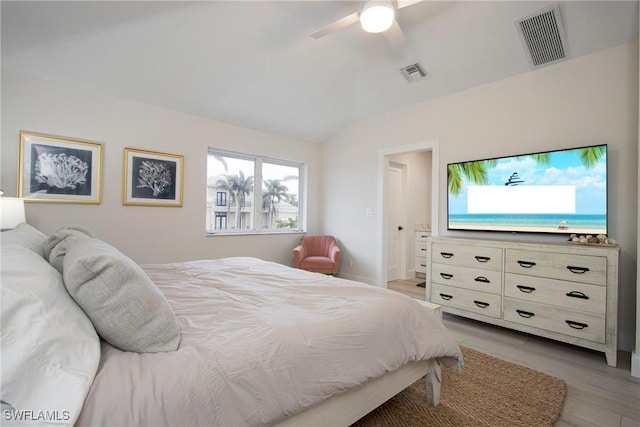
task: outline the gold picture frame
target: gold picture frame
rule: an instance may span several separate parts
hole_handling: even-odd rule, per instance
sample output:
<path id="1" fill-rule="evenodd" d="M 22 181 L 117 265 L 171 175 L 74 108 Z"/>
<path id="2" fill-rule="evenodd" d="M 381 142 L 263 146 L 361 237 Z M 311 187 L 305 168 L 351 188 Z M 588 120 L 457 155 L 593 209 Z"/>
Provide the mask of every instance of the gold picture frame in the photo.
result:
<path id="1" fill-rule="evenodd" d="M 182 207 L 183 199 L 184 156 L 181 155 L 127 147 L 124 150 L 123 205 Z"/>
<path id="2" fill-rule="evenodd" d="M 102 151 L 102 144 L 97 142 L 43 134 L 21 131 L 19 139 L 18 196 L 28 202 L 69 203 L 101 204 Z"/>

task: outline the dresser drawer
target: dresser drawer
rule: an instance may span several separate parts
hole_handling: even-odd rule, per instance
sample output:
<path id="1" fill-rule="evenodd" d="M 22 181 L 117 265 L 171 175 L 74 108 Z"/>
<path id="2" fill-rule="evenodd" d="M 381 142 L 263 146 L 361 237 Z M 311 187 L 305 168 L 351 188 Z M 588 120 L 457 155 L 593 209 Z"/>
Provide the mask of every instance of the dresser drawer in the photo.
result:
<path id="1" fill-rule="evenodd" d="M 574 337 L 585 339 L 600 343 L 605 343 L 605 317 L 580 311 L 574 311 L 555 306 L 533 302 L 514 299 L 505 297 L 504 302 L 504 320 Z"/>
<path id="2" fill-rule="evenodd" d="M 419 231 L 415 232 L 415 237 L 416 241 L 422 241 L 426 243 L 427 239 L 431 236 L 431 232 L 425 231 Z"/>
<path id="3" fill-rule="evenodd" d="M 448 265 L 437 263 L 432 263 L 431 278 L 432 283 L 438 283 L 446 285 L 460 287 L 477 291 L 498 294 L 502 294 L 502 275 L 500 271 L 481 270 L 476 268 L 472 268 L 453 265 Z"/>
<path id="4" fill-rule="evenodd" d="M 607 261 L 605 257 L 533 251 L 513 249 L 507 249 L 505 257 L 505 272 L 533 276 L 550 278 L 605 286 L 607 277 Z"/>
<path id="5" fill-rule="evenodd" d="M 420 257 L 416 257 L 415 262 L 415 271 L 418 273 L 426 273 L 427 271 L 427 263 L 426 258 Z"/>
<path id="6" fill-rule="evenodd" d="M 606 311 L 606 287 L 537 277 L 505 273 L 505 297 L 516 298 L 540 303 L 547 304 L 604 315 Z"/>
<path id="7" fill-rule="evenodd" d="M 427 243 L 426 241 L 416 240 L 415 245 L 415 255 L 418 257 L 425 257 L 426 259 L 427 251 Z"/>
<path id="8" fill-rule="evenodd" d="M 437 263 L 478 268 L 485 270 L 501 271 L 502 266 L 502 248 L 477 247 L 442 243 L 433 243 L 432 262 Z"/>
<path id="9" fill-rule="evenodd" d="M 431 302 L 442 305 L 443 306 L 457 308 L 495 318 L 500 318 L 501 314 L 501 295 L 490 294 L 461 288 L 436 284 L 432 284 L 431 298 Z"/>

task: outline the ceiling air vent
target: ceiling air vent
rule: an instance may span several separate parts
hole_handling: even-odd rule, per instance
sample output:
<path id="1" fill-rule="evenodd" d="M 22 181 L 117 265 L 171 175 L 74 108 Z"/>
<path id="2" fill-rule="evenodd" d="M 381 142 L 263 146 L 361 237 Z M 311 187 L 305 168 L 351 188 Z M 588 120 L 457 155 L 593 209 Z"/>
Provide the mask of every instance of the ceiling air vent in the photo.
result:
<path id="1" fill-rule="evenodd" d="M 529 62 L 532 68 L 536 68 L 560 61 L 568 58 L 568 50 L 564 28 L 560 13 L 559 7 L 556 5 L 551 7 L 544 9 L 531 16 L 515 22 L 519 35 L 528 54 Z"/>
<path id="2" fill-rule="evenodd" d="M 408 82 L 414 82 L 426 78 L 427 74 L 421 64 L 417 63 L 405 67 L 400 70 L 402 74 Z"/>

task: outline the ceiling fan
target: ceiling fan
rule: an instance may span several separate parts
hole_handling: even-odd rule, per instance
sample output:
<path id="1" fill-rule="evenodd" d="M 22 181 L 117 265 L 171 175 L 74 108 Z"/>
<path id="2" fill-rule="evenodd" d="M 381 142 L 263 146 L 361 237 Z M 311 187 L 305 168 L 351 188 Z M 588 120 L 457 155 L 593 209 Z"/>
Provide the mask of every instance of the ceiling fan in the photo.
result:
<path id="1" fill-rule="evenodd" d="M 403 32 L 395 18 L 395 10 L 403 8 L 420 2 L 424 0 L 366 0 L 362 9 L 346 16 L 338 20 L 311 34 L 311 37 L 318 39 L 331 33 L 346 27 L 360 21 L 363 30 L 372 33 L 381 33 L 388 41 L 394 49 L 399 50 L 405 47 L 406 41 Z"/>

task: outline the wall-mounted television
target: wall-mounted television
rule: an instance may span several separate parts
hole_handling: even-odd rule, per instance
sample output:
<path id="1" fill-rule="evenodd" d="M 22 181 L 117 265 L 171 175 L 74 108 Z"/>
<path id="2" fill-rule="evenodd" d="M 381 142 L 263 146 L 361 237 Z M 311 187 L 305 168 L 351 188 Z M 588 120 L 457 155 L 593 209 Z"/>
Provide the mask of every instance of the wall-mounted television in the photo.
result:
<path id="1" fill-rule="evenodd" d="M 505 232 L 579 234 L 607 234 L 607 144 L 597 145 L 453 163 L 447 165 L 448 205 L 448 230 L 500 231 Z"/>

